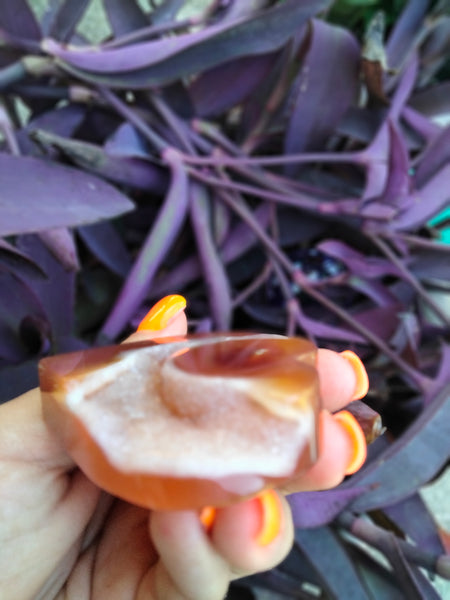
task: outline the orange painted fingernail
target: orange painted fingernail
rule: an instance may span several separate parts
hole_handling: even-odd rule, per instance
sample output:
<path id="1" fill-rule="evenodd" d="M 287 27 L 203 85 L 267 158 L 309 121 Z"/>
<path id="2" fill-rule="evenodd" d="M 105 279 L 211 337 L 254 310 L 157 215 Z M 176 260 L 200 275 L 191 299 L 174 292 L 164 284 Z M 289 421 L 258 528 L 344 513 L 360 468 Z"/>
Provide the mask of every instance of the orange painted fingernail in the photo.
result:
<path id="1" fill-rule="evenodd" d="M 354 393 L 352 400 L 359 400 L 363 398 L 367 393 L 369 388 L 369 381 L 368 377 L 367 372 L 361 360 L 353 351 L 349 350 L 344 351 L 339 354 L 348 361 L 352 367 L 355 374 L 356 380 L 356 385 Z"/>
<path id="2" fill-rule="evenodd" d="M 202 524 L 206 531 L 208 532 L 211 530 L 215 520 L 216 514 L 216 508 L 209 506 L 205 506 L 201 511 L 199 517 Z"/>
<path id="3" fill-rule="evenodd" d="M 173 317 L 186 308 L 186 301 L 184 297 L 180 295 L 168 295 L 156 303 L 140 323 L 136 331 L 151 330 L 160 330 L 165 328 Z"/>
<path id="4" fill-rule="evenodd" d="M 344 410 L 333 414 L 334 419 L 343 427 L 351 441 L 352 447 L 352 455 L 348 464 L 345 474 L 350 475 L 359 470 L 365 462 L 367 455 L 367 446 L 364 433 L 358 422 L 355 418 L 349 411 Z"/>
<path id="5" fill-rule="evenodd" d="M 261 546 L 265 546 L 271 543 L 277 537 L 280 532 L 284 514 L 283 508 L 278 494 L 273 490 L 266 490 L 262 492 L 253 500 L 256 504 L 260 513 L 260 524 L 258 532 L 256 536 L 256 542 Z"/>

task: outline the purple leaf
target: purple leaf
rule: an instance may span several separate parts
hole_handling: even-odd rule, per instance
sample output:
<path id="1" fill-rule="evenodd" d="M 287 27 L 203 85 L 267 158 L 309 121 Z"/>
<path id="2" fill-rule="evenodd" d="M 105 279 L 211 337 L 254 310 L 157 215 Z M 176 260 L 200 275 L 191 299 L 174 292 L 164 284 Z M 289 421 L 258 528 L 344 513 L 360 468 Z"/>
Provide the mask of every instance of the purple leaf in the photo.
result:
<path id="1" fill-rule="evenodd" d="M 366 182 L 364 192 L 362 198 L 364 200 L 381 196 L 386 186 L 389 170 L 388 165 L 390 146 L 390 131 L 388 123 L 384 122 L 368 147 L 360 153 L 360 161 L 366 168 Z"/>
<path id="2" fill-rule="evenodd" d="M 222 259 L 226 264 L 239 258 L 256 244 L 257 238 L 255 234 L 244 221 L 240 221 L 230 232 L 222 246 L 220 252 Z M 271 211 L 271 207 L 269 203 L 263 203 L 256 209 L 252 213 L 254 219 L 262 229 L 266 229 L 270 221 Z"/>
<path id="3" fill-rule="evenodd" d="M 186 286 L 201 277 L 201 268 L 200 263 L 197 257 L 191 256 L 178 264 L 168 273 L 156 281 L 152 287 L 151 292 L 151 297 L 154 298 L 160 297 L 175 289 L 181 290 Z M 220 256 L 223 263 L 228 264 L 244 255 L 250 249 L 256 245 L 257 241 L 255 234 L 245 223 L 241 221 L 231 230 L 220 249 Z M 254 217 L 261 227 L 266 228 L 270 219 L 271 209 L 268 203 L 264 203 L 253 212 Z"/>
<path id="4" fill-rule="evenodd" d="M 207 118 L 218 115 L 245 100 L 250 93 L 265 79 L 277 60 L 279 54 L 266 54 L 260 56 L 244 57 L 231 61 L 207 71 L 194 80 L 189 89 L 196 115 L 202 118 Z"/>
<path id="5" fill-rule="evenodd" d="M 392 121 L 397 122 L 406 103 L 409 99 L 414 88 L 418 73 L 419 63 L 417 53 L 414 53 L 400 76 L 400 80 L 391 101 L 391 105 L 389 111 L 389 116 Z"/>
<path id="6" fill-rule="evenodd" d="M 390 221 L 397 215 L 398 211 L 392 207 L 375 200 L 371 200 L 359 209 L 359 214 L 367 220 L 371 219 L 378 221 Z"/>
<path id="7" fill-rule="evenodd" d="M 185 4 L 185 0 L 165 0 L 157 6 L 154 9 L 151 14 L 152 23 L 159 24 L 168 22 L 174 20 L 178 14 Z"/>
<path id="8" fill-rule="evenodd" d="M 3 318 L 0 318 L 0 382 L 1 380 L 1 369 L 4 365 L 19 364 L 27 358 L 27 352 L 18 335 L 19 324 L 15 324 L 15 328 L 6 323 Z M 0 395 L 0 404 L 3 400 Z"/>
<path id="9" fill-rule="evenodd" d="M 271 306 L 251 300 L 240 303 L 240 308 L 255 321 L 258 321 L 262 324 L 281 330 L 285 328 L 286 316 L 284 308 Z"/>
<path id="10" fill-rule="evenodd" d="M 234 1 L 225 3 L 226 11 L 224 15 L 221 15 L 222 20 L 236 20 L 244 16 L 253 14 L 267 6 L 268 2 L 267 0 L 252 0 L 249 2 L 238 2 Z"/>
<path id="11" fill-rule="evenodd" d="M 397 125 L 392 120 L 389 124 L 390 128 L 390 135 L 391 143 L 388 175 L 385 189 L 382 196 L 382 201 L 395 207 L 400 209 L 404 208 L 404 203 L 407 198 L 410 191 L 409 160 L 409 155 L 404 138 L 401 134 Z"/>
<path id="12" fill-rule="evenodd" d="M 112 311 L 105 322 L 100 335 L 109 339 L 114 339 L 124 328 L 148 293 L 152 282 L 158 269 L 177 236 L 184 222 L 188 206 L 188 177 L 182 160 L 177 151 L 170 149 L 163 154 L 172 172 L 172 181 L 163 205 L 151 229 L 127 278 L 126 282 Z"/>
<path id="13" fill-rule="evenodd" d="M 121 36 L 149 25 L 149 20 L 139 5 L 135 0 L 103 0 L 104 8 L 113 33 L 115 37 Z"/>
<path id="14" fill-rule="evenodd" d="M 422 186 L 443 167 L 450 162 L 450 126 L 446 126 L 441 132 L 428 146 L 423 153 L 420 159 L 414 178 L 417 188 Z"/>
<path id="15" fill-rule="evenodd" d="M 41 241 L 52 254 L 61 264 L 65 270 L 77 272 L 80 267 L 76 248 L 72 233 L 65 227 L 50 229 L 36 233 Z"/>
<path id="16" fill-rule="evenodd" d="M 412 230 L 418 228 L 423 225 L 440 211 L 448 205 L 450 196 L 449 192 L 450 186 L 450 164 L 447 164 L 423 186 L 411 194 L 411 200 L 410 207 L 397 216 L 392 223 L 393 228 L 400 231 L 405 230 Z"/>
<path id="17" fill-rule="evenodd" d="M 417 493 L 397 504 L 390 506 L 384 508 L 383 512 L 416 543 L 421 548 L 437 555 L 445 553 L 444 547 L 436 529 L 436 522 L 419 493 Z"/>
<path id="18" fill-rule="evenodd" d="M 448 261 L 439 253 L 439 249 L 429 250 L 423 250 L 412 257 L 412 261 L 409 267 L 410 271 L 418 278 L 422 280 L 437 280 L 450 281 L 450 271 Z"/>
<path id="19" fill-rule="evenodd" d="M 148 159 L 150 154 L 142 137 L 134 127 L 130 123 L 125 122 L 117 128 L 104 144 L 105 151 L 110 155 L 125 156 Z"/>
<path id="20" fill-rule="evenodd" d="M 294 97 L 289 100 L 291 113 L 286 132 L 284 150 L 288 154 L 322 149 L 324 143 L 334 130 L 348 108 L 355 102 L 359 86 L 359 65 L 360 61 L 358 45 L 354 37 L 346 30 L 318 20 L 313 20 L 310 35 L 310 44 L 295 85 Z"/>
<path id="21" fill-rule="evenodd" d="M 51 133 L 65 137 L 71 137 L 82 123 L 86 115 L 86 108 L 78 104 L 70 104 L 40 114 L 29 122 L 24 130 L 28 133 L 36 129 L 41 129 Z"/>
<path id="22" fill-rule="evenodd" d="M 419 348 L 420 336 L 420 330 L 419 321 L 416 315 L 411 312 L 405 312 L 403 307 L 399 306 L 398 313 L 398 324 L 397 329 L 392 336 L 390 340 L 391 347 L 396 351 L 398 355 L 402 355 L 408 358 L 409 362 L 415 366 L 420 364 Z"/>
<path id="23" fill-rule="evenodd" d="M 20 273 L 24 273 L 30 277 L 45 277 L 45 274 L 39 265 L 29 256 L 16 248 L 4 240 L 0 239 L 0 262 L 3 267 L 20 275 Z"/>
<path id="24" fill-rule="evenodd" d="M 405 106 L 402 111 L 402 117 L 409 127 L 413 129 L 420 137 L 426 143 L 432 142 L 437 137 L 441 131 L 441 128 L 430 119 L 409 106 Z M 409 145 L 412 150 L 416 150 L 422 147 L 423 143 L 419 144 L 413 141 L 411 143 L 408 130 L 406 130 L 405 134 L 408 141 L 410 142 Z"/>
<path id="25" fill-rule="evenodd" d="M 349 504 L 353 500 L 361 495 L 365 490 L 365 488 L 356 488 L 342 490 L 338 488 L 333 490 L 293 493 L 287 497 L 292 513 L 294 525 L 303 529 L 319 527 L 327 524 L 334 520 Z"/>
<path id="26" fill-rule="evenodd" d="M 369 146 L 363 151 L 357 154 L 355 162 L 366 166 L 366 184 L 363 199 L 368 199 L 381 196 L 389 183 L 389 176 L 391 176 L 391 185 L 394 185 L 392 178 L 397 176 L 390 173 L 390 167 L 394 164 L 404 168 L 407 158 L 404 143 L 396 128 L 396 123 L 411 92 L 417 73 L 417 59 L 413 58 L 408 64 L 392 99 L 388 117 L 383 123 Z M 394 184 L 398 186 L 398 180 Z"/>
<path id="27" fill-rule="evenodd" d="M 20 278 L 10 273 L 0 271 L 0 288 L 2 292 L 0 295 L 0 318 L 2 325 L 8 328 L 18 336 L 20 322 L 27 316 L 31 315 L 45 319 L 46 317 L 44 308 L 41 299 L 35 291 L 33 286 L 34 280 L 28 284 L 26 280 L 26 276 L 22 273 Z M 23 252 L 24 256 L 28 253 Z M 39 266 L 43 270 L 42 265 Z"/>
<path id="28" fill-rule="evenodd" d="M 336 599 L 349 598 L 349 590 L 351 590 L 351 599 L 356 600 L 370 600 L 371 596 L 367 593 L 362 583 L 357 569 L 345 548 L 344 543 L 333 530 L 325 526 L 313 529 L 297 529 L 295 533 L 295 545 L 302 551 L 303 559 L 311 565 L 325 588 L 328 597 Z"/>
<path id="29" fill-rule="evenodd" d="M 450 111 L 450 82 L 446 81 L 438 84 L 418 92 L 411 97 L 410 102 L 411 106 L 419 112 L 432 118 L 437 118 L 443 115 L 447 115 Z"/>
<path id="30" fill-rule="evenodd" d="M 241 121 L 242 139 L 251 139 L 255 132 L 257 137 L 261 133 L 259 130 L 259 124 L 266 118 L 267 112 L 267 103 L 269 99 L 276 100 L 273 103 L 273 108 L 279 105 L 285 93 L 283 87 L 289 72 L 289 68 L 292 60 L 292 48 L 295 44 L 297 37 L 304 37 L 307 30 L 306 26 L 302 26 L 292 40 L 283 47 L 279 52 L 279 57 L 265 79 L 261 82 L 249 96 L 243 105 L 243 109 Z M 239 148 L 239 153 L 233 152 L 234 155 L 244 152 L 248 154 L 252 146 L 246 147 Z"/>
<path id="31" fill-rule="evenodd" d="M 450 51 L 450 16 L 443 15 L 431 24 L 431 29 L 421 49 L 421 54 L 422 68 L 420 74 L 420 86 L 423 87 L 428 84 L 436 73 L 445 63 L 448 59 Z"/>
<path id="32" fill-rule="evenodd" d="M 329 255 L 343 262 L 352 273 L 361 277 L 370 279 L 384 277 L 388 275 L 400 276 L 398 268 L 386 259 L 372 256 L 359 252 L 340 240 L 334 240 L 331 239 L 318 243 L 317 248 Z"/>
<path id="33" fill-rule="evenodd" d="M 266 571 L 252 575 L 251 578 L 245 579 L 241 582 L 242 587 L 251 589 L 251 595 L 240 595 L 236 596 L 232 593 L 230 597 L 243 598 L 250 598 L 253 600 L 284 600 L 288 599 L 299 598 L 299 574 L 297 568 L 294 575 L 283 573 L 277 569 Z M 308 581 L 314 577 L 310 569 L 308 572 L 309 577 Z"/>
<path id="34" fill-rule="evenodd" d="M 307 316 L 300 310 L 297 315 L 297 320 L 300 326 L 307 332 L 315 337 L 328 340 L 343 341 L 350 343 L 355 343 L 366 344 L 367 342 L 365 338 L 359 334 L 349 329 L 325 323 L 323 320 L 317 320 Z"/>
<path id="35" fill-rule="evenodd" d="M 306 7 L 295 8 L 292 1 L 284 4 L 291 4 L 290 11 L 284 7 L 265 11 L 259 18 L 244 19 L 237 23 L 210 26 L 198 32 L 181 34 L 176 37 L 163 38 L 112 49 L 68 47 L 50 39 L 44 40 L 42 44 L 43 50 L 77 68 L 96 73 L 119 73 L 142 69 L 162 62 L 176 55 L 185 54 L 192 49 L 201 49 L 201 53 L 207 52 L 206 42 L 212 42 L 214 52 L 204 58 L 206 64 L 216 55 L 220 47 L 221 55 L 213 58 L 221 63 L 244 55 L 263 54 L 280 48 L 294 32 L 299 20 L 301 24 L 321 7 L 310 6 L 305 1 Z M 270 30 L 267 26 L 272 20 Z"/>
<path id="36" fill-rule="evenodd" d="M 394 535 L 386 536 L 383 542 L 383 551 L 391 566 L 405 598 L 412 600 L 421 600 L 424 598 L 430 598 L 430 600 L 434 600 L 439 598 L 433 587 L 415 565 L 410 564 L 406 557 L 397 537 Z"/>
<path id="37" fill-rule="evenodd" d="M 64 226 L 70 227 L 114 217 L 131 210 L 133 206 L 131 202 L 114 188 L 101 180 L 78 170 L 30 157 L 17 157 L 0 153 L 0 179 L 2 183 L 2 190 L 0 198 L 0 235 L 4 236 Z"/>
<path id="38" fill-rule="evenodd" d="M 277 216 L 279 231 L 279 242 L 282 247 L 292 246 L 296 244 L 305 244 L 312 245 L 314 239 L 317 239 L 325 234 L 327 230 L 327 224 L 314 214 L 309 214 L 287 207 L 277 207 Z"/>
<path id="39" fill-rule="evenodd" d="M 346 282 L 347 285 L 353 289 L 371 299 L 376 304 L 379 306 L 391 306 L 394 304 L 398 304 L 399 300 L 389 289 L 390 288 L 380 281 L 370 280 L 353 275 L 351 275 Z"/>
<path id="40" fill-rule="evenodd" d="M 428 0 L 410 0 L 406 5 L 401 15 L 394 24 L 386 47 L 388 63 L 389 68 L 399 68 L 405 60 L 409 52 L 415 45 L 417 39 L 420 34 L 429 3 Z"/>
<path id="41" fill-rule="evenodd" d="M 398 325 L 399 319 L 399 309 L 402 307 L 398 304 L 388 306 L 376 307 L 362 311 L 352 313 L 352 318 L 358 323 L 365 326 L 370 331 L 374 333 L 380 338 L 386 341 L 390 339 Z"/>
<path id="42" fill-rule="evenodd" d="M 50 17 L 47 12 L 47 19 L 48 35 L 60 41 L 66 42 L 70 39 L 76 30 L 77 26 L 91 0 L 63 0 L 63 2 L 58 2 Z"/>
<path id="43" fill-rule="evenodd" d="M 338 134 L 343 135 L 357 141 L 366 143 L 367 145 L 373 139 L 378 129 L 379 129 L 380 121 L 379 115 L 374 114 L 374 112 L 367 108 L 354 107 L 350 107 L 339 123 L 336 130 Z"/>
<path id="44" fill-rule="evenodd" d="M 149 190 L 156 194 L 163 194 L 167 187 L 167 177 L 163 169 L 147 160 L 125 156 L 121 157 L 107 154 L 102 147 L 86 142 L 64 138 L 42 130 L 34 130 L 31 135 L 35 141 L 45 148 L 56 148 L 76 165 L 101 177 L 116 183 L 138 189 Z"/>
<path id="45" fill-rule="evenodd" d="M 271 8 L 263 12 L 258 16 L 223 25 L 212 25 L 200 31 L 110 50 L 88 49 L 67 49 L 51 39 L 43 41 L 43 50 L 68 63 L 63 67 L 83 79 L 90 80 L 99 85 L 124 88 L 145 88 L 174 80 L 218 65 L 239 57 L 269 53 L 281 48 L 306 20 L 329 4 L 329 0 L 305 0 L 301 3 L 297 0 L 287 0 L 282 4 Z"/>
<path id="46" fill-rule="evenodd" d="M 434 377 L 433 382 L 425 397 L 425 404 L 428 404 L 433 401 L 433 397 L 436 393 L 438 391 L 442 389 L 450 383 L 450 345 L 443 343 L 442 346 L 441 359 L 438 371 L 435 378 Z"/>
<path id="47" fill-rule="evenodd" d="M 131 259 L 128 253 L 123 240 L 114 227 L 106 221 L 88 226 L 79 227 L 77 231 L 82 240 L 98 260 L 114 273 L 121 277 L 125 277 L 131 268 Z"/>
<path id="48" fill-rule="evenodd" d="M 224 204 L 220 202 L 215 202 L 212 206 L 212 226 L 213 238 L 216 244 L 219 248 L 222 246 L 231 230 L 232 220 L 232 215 L 230 209 Z"/>
<path id="49" fill-rule="evenodd" d="M 450 437 L 450 385 L 448 385 L 433 400 L 404 434 L 393 443 L 373 461 L 341 486 L 345 488 L 357 486 L 371 486 L 369 490 L 351 503 L 351 510 L 362 512 L 385 507 L 396 503 L 412 495 L 420 487 L 432 479 L 448 461 L 450 454 L 448 441 Z"/>
<path id="50" fill-rule="evenodd" d="M 21 59 L 21 54 L 20 50 L 17 50 L 7 46 L 0 46 L 0 68 L 11 66 L 14 70 L 15 66 L 14 62 L 15 63 Z M 10 82 L 7 77 L 6 86 L 10 85 Z M 13 74 L 13 80 L 14 78 L 15 76 Z M 4 83 L 3 82 L 2 88 Z M 25 73 L 22 74 L 25 75 Z"/>
<path id="51" fill-rule="evenodd" d="M 13 399 L 27 391 L 33 388 L 38 387 L 39 383 L 38 372 L 38 359 L 36 358 L 24 362 L 16 366 L 8 366 L 0 369 L 0 403 Z"/>
<path id="52" fill-rule="evenodd" d="M 208 300 L 211 314 L 214 320 L 215 327 L 220 331 L 226 331 L 230 329 L 232 313 L 232 306 L 230 284 L 223 264 L 219 256 L 218 250 L 214 242 L 211 230 L 211 199 L 207 189 L 202 185 L 192 181 L 190 188 L 190 215 L 206 286 Z"/>
<path id="53" fill-rule="evenodd" d="M 17 37 L 32 40 L 38 40 L 42 37 L 39 25 L 35 17 L 26 0 L 0 0 L 0 28 Z"/>
<path id="54" fill-rule="evenodd" d="M 34 293 L 38 296 L 44 311 L 44 315 L 51 325 L 52 340 L 54 345 L 53 350 L 57 352 L 63 350 L 60 345 L 60 338 L 73 335 L 74 306 L 75 296 L 75 271 L 67 271 L 58 259 L 50 252 L 36 235 L 23 235 L 18 238 L 17 244 L 20 249 L 28 254 L 32 255 L 47 275 L 47 279 L 30 282 Z"/>

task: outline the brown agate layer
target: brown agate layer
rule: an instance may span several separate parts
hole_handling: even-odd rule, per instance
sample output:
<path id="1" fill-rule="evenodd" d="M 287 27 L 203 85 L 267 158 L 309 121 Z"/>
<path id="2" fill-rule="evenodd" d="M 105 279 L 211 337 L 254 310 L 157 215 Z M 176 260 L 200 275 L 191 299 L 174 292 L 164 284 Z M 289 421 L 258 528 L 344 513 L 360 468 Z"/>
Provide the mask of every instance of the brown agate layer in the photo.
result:
<path id="1" fill-rule="evenodd" d="M 316 458 L 316 419 L 319 408 L 318 379 L 315 367 L 316 347 L 304 339 L 250 334 L 216 335 L 208 337 L 177 339 L 165 344 L 139 343 L 107 347 L 48 358 L 41 361 L 40 372 L 44 417 L 77 463 L 97 485 L 120 497 L 149 508 L 168 509 L 198 508 L 208 504 L 219 506 L 250 496 L 267 487 L 281 483 L 311 464 Z"/>

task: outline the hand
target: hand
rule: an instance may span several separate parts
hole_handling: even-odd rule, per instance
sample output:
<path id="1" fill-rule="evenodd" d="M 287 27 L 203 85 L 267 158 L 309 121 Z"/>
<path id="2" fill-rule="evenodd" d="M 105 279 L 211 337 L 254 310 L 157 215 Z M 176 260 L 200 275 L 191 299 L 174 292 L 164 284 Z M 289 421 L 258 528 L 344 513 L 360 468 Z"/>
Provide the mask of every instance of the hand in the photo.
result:
<path id="1" fill-rule="evenodd" d="M 293 527 L 288 505 L 282 495 L 272 492 L 272 504 L 265 507 L 259 500 L 251 500 L 217 511 L 212 527 L 207 531 L 195 511 L 164 512 L 148 511 L 125 503 L 102 492 L 83 475 L 49 431 L 42 419 L 39 390 L 35 389 L 0 407 L 0 600 L 15 599 L 116 600 L 222 600 L 232 579 L 271 568 L 284 558 L 292 545 Z M 320 457 L 313 467 L 289 485 L 288 492 L 330 488 L 341 482 L 354 458 L 354 447 L 346 429 L 329 413 L 339 410 L 352 400 L 364 374 L 360 366 L 355 369 L 346 358 L 330 351 L 319 350 L 318 364 L 324 408 L 321 414 Z M 183 307 L 174 302 L 163 311 L 160 302 L 132 339 L 186 334 L 186 322 Z M 261 527 L 266 531 L 269 523 L 269 536 L 262 542 Z"/>

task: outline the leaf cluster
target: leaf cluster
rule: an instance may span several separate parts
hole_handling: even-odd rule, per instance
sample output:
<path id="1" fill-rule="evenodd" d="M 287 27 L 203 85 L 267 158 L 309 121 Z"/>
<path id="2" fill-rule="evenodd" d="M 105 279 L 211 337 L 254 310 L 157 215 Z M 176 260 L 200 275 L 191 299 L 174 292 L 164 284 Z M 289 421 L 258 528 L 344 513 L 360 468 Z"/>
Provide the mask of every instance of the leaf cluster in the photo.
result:
<path id="1" fill-rule="evenodd" d="M 111 342 L 131 331 L 155 301 L 167 293 L 185 294 L 193 331 L 252 329 L 307 336 L 318 344 L 337 350 L 352 347 L 366 362 L 372 386 L 366 401 L 381 414 L 387 432 L 372 445 L 365 468 L 333 491 L 297 494 L 290 498 L 297 528 L 294 552 L 278 570 L 253 578 L 230 592 L 230 597 L 279 598 L 346 598 L 409 598 L 438 598 L 424 570 L 450 578 L 445 539 L 418 492 L 448 465 L 450 430 L 450 310 L 449 226 L 450 152 L 448 57 L 450 18 L 444 2 L 360 0 L 256 0 L 249 2 L 211 0 L 193 15 L 180 0 L 145 4 L 134 0 L 102 0 L 110 34 L 95 45 L 85 38 L 79 25 L 91 0 L 51 0 L 39 19 L 27 0 L 0 0 L 0 182 L 0 390 L 4 401 L 37 383 L 36 364 L 43 355 Z"/>

